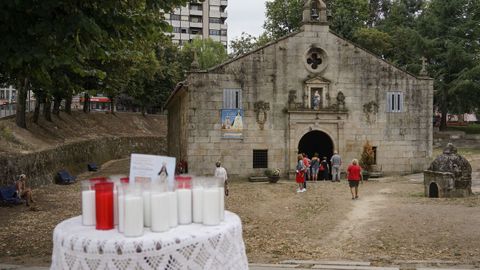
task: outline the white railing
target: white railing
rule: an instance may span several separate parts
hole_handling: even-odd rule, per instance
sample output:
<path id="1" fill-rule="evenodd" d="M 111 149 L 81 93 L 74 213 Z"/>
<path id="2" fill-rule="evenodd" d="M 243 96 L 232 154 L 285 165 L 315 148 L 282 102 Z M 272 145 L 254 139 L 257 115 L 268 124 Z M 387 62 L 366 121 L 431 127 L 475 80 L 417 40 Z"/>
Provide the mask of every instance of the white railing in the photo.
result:
<path id="1" fill-rule="evenodd" d="M 0 105 L 0 118 L 2 118 L 14 115 L 16 114 L 16 103 L 8 103 L 10 104 L 6 104 Z M 31 100 L 29 103 L 27 100 L 26 106 L 26 110 L 27 112 L 31 112 L 34 111 L 35 105 L 35 100 Z"/>

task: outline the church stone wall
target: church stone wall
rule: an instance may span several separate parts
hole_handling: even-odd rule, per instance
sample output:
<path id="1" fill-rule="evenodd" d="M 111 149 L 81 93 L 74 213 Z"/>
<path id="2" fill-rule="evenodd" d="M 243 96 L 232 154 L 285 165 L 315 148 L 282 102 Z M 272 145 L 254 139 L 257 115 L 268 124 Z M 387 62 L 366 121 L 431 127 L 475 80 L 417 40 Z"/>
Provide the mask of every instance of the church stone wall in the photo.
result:
<path id="1" fill-rule="evenodd" d="M 377 163 L 385 173 L 406 173 L 422 171 L 426 166 L 432 151 L 432 135 L 431 120 L 433 109 L 433 81 L 429 79 L 420 79 L 399 69 L 328 31 L 328 26 L 305 25 L 301 31 L 207 72 L 192 73 L 188 78 L 188 90 L 185 98 L 189 100 L 186 117 L 187 155 L 191 171 L 198 174 L 212 174 L 215 161 L 221 160 L 231 175 L 246 176 L 263 173 L 263 169 L 252 169 L 252 149 L 268 149 L 269 168 L 278 167 L 285 173 L 294 169 L 298 144 L 303 135 L 312 130 L 320 130 L 330 135 L 335 147 L 346 162 L 360 157 L 363 145 L 367 139 L 377 148 Z M 340 90 L 344 94 L 346 111 L 304 111 L 289 110 L 289 92 L 294 90 L 296 103 L 302 103 L 306 81 L 313 78 L 320 78 L 328 83 L 328 99 L 326 105 L 333 105 Z M 223 100 L 223 90 L 227 88 L 241 88 L 244 113 L 244 124 L 243 139 L 223 139 L 221 133 L 220 112 Z M 306 68 L 305 55 L 312 45 L 325 51 L 326 68 L 314 74 Z M 403 92 L 404 98 L 404 113 L 387 113 L 387 95 L 389 91 Z M 259 101 L 269 102 L 270 108 L 263 128 L 258 124 L 254 104 Z"/>

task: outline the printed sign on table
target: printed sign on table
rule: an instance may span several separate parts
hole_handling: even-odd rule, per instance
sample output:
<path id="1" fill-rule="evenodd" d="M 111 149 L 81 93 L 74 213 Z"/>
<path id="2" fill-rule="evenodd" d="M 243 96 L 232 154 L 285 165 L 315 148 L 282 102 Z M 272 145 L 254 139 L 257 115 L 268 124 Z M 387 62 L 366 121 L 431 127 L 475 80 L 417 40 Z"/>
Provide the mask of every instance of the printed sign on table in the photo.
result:
<path id="1" fill-rule="evenodd" d="M 222 137 L 224 138 L 243 139 L 243 117 L 244 113 L 242 109 L 221 109 L 221 121 Z"/>
<path id="2" fill-rule="evenodd" d="M 172 188 L 174 184 L 175 170 L 176 159 L 172 157 L 161 156 L 140 154 L 131 154 L 130 173 L 130 182 L 160 182 L 167 181 L 169 188 Z"/>

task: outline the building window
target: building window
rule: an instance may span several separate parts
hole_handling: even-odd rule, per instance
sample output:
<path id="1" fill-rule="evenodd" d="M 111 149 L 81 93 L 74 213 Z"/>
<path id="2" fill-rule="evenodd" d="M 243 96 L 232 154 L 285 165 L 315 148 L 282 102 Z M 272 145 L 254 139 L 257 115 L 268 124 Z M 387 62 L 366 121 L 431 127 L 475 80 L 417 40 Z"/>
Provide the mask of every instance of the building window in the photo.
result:
<path id="1" fill-rule="evenodd" d="M 173 27 L 173 33 L 181 33 L 181 27 Z"/>
<path id="2" fill-rule="evenodd" d="M 202 23 L 203 21 L 202 17 L 196 16 L 190 16 L 190 22 L 197 23 Z"/>
<path id="3" fill-rule="evenodd" d="M 221 32 L 220 31 L 221 36 L 227 36 L 227 30 L 220 30 Z"/>
<path id="4" fill-rule="evenodd" d="M 171 20 L 180 21 L 181 19 L 181 15 L 174 14 L 170 14 L 170 18 Z"/>
<path id="5" fill-rule="evenodd" d="M 5 91 L 4 90 L 0 90 L 0 99 L 5 99 Z"/>
<path id="6" fill-rule="evenodd" d="M 190 4 L 190 10 L 195 10 L 202 11 L 203 9 L 202 10 L 202 5 L 196 4 Z"/>
<path id="7" fill-rule="evenodd" d="M 220 30 L 216 30 L 210 29 L 209 34 L 211 35 L 220 36 L 221 34 Z"/>
<path id="8" fill-rule="evenodd" d="M 222 24 L 222 20 L 220 18 L 216 18 L 210 17 L 209 20 L 210 23 Z"/>
<path id="9" fill-rule="evenodd" d="M 403 112 L 404 110 L 404 104 L 403 106 L 404 101 L 404 97 L 402 92 L 387 92 L 387 112 Z"/>
<path id="10" fill-rule="evenodd" d="M 375 146 L 372 147 L 373 155 L 373 164 L 376 165 L 377 163 L 377 147 Z"/>
<path id="11" fill-rule="evenodd" d="M 185 28 L 181 28 L 181 33 L 187 33 L 187 29 Z"/>
<path id="12" fill-rule="evenodd" d="M 202 33 L 202 29 L 200 28 L 191 28 L 190 30 L 190 34 L 197 35 Z"/>
<path id="13" fill-rule="evenodd" d="M 240 89 L 224 89 L 223 96 L 223 109 L 241 109 L 242 107 L 242 90 Z"/>
<path id="14" fill-rule="evenodd" d="M 268 168 L 268 150 L 253 150 L 253 168 Z"/>

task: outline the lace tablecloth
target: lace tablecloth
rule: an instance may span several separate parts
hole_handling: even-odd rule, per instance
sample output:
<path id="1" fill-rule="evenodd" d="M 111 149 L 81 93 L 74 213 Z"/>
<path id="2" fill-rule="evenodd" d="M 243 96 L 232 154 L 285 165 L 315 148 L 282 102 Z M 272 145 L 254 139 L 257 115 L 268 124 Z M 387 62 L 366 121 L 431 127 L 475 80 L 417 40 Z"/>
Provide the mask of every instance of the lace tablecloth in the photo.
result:
<path id="1" fill-rule="evenodd" d="M 206 226 L 195 224 L 180 226 L 163 233 L 154 233 L 146 228 L 143 236 L 136 238 L 126 238 L 116 230 L 104 231 L 98 231 L 92 226 L 81 226 L 81 216 L 79 216 L 66 220 L 56 226 L 53 236 L 53 252 L 51 269 L 81 269 L 85 270 L 102 269 L 116 269 L 120 270 L 133 269 L 166 269 L 170 270 L 219 269 L 248 269 L 248 264 L 242 234 L 241 220 L 236 214 L 226 211 L 225 220 L 218 226 Z"/>

